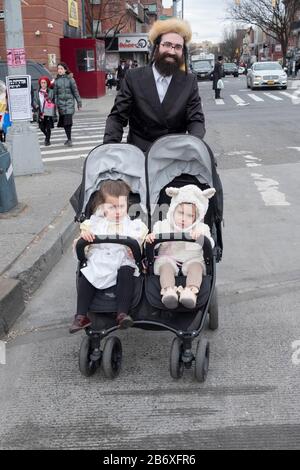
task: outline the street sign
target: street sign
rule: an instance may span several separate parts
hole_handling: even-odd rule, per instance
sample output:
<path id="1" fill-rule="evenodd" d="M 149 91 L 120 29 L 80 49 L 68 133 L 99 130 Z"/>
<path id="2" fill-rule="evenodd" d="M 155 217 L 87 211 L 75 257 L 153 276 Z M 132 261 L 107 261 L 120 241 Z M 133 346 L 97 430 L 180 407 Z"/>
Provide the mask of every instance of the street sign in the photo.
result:
<path id="1" fill-rule="evenodd" d="M 31 120 L 32 116 L 31 105 L 31 77 L 28 75 L 20 76 L 22 75 L 15 75 L 6 77 L 6 82 L 8 95 L 10 115 L 12 121 L 19 120 Z"/>
<path id="2" fill-rule="evenodd" d="M 5 18 L 4 10 L 0 10 L 0 20 L 4 20 Z"/>

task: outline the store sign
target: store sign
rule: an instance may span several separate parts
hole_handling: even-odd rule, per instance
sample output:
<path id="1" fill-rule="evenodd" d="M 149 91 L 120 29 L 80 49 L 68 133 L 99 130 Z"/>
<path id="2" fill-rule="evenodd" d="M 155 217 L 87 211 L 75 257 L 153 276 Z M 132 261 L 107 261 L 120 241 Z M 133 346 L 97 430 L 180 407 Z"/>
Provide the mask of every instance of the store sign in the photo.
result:
<path id="1" fill-rule="evenodd" d="M 68 21 L 69 25 L 74 27 L 77 28 L 79 27 L 79 21 L 78 10 L 78 6 L 77 1 L 73 0 L 68 0 Z"/>
<path id="2" fill-rule="evenodd" d="M 31 77 L 28 75 L 20 76 L 22 75 L 15 75 L 6 77 L 6 83 L 8 95 L 9 107 L 11 119 L 12 121 L 19 120 L 31 120 L 32 116 L 31 105 Z"/>
<path id="3" fill-rule="evenodd" d="M 276 44 L 275 47 L 275 52 L 281 52 L 282 48 L 281 50 L 281 45 L 280 44 Z"/>
<path id="4" fill-rule="evenodd" d="M 0 10 L 0 20 L 4 20 L 5 18 L 4 10 Z"/>
<path id="5" fill-rule="evenodd" d="M 147 36 L 126 36 L 120 37 L 119 35 L 118 40 L 118 50 L 128 52 L 126 51 L 144 52 L 148 52 L 148 40 Z"/>

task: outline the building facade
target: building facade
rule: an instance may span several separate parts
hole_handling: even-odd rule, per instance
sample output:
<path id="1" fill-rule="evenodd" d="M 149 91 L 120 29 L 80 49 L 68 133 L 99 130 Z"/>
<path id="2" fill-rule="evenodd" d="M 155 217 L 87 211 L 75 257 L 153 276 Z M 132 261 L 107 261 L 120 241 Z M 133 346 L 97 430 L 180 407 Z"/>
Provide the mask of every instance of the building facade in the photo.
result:
<path id="1" fill-rule="evenodd" d="M 81 0 L 32 0 L 22 3 L 22 9 L 24 40 L 24 45 L 27 59 L 33 60 L 43 64 L 53 73 L 55 73 L 57 64 L 60 60 L 60 38 L 64 37 L 77 38 L 81 37 L 82 31 L 82 5 Z M 0 23 L 0 59 L 6 60 L 5 32 L 4 23 L 4 19 Z M 4 11 L 4 1 L 0 0 L 0 10 Z"/>

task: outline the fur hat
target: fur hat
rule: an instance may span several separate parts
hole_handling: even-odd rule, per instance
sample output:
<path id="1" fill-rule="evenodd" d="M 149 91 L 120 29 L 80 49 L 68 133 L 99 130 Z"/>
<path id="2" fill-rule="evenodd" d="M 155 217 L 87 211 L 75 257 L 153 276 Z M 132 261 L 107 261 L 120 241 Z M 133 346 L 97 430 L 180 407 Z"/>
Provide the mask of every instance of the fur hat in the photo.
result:
<path id="1" fill-rule="evenodd" d="M 171 201 L 169 210 L 167 214 L 167 218 L 170 224 L 171 225 L 175 226 L 174 221 L 174 211 L 178 205 L 184 203 L 188 203 L 195 204 L 197 213 L 195 222 L 202 222 L 207 211 L 208 207 L 208 199 L 214 196 L 215 192 L 216 192 L 215 188 L 210 188 L 203 191 L 195 185 L 187 185 L 179 188 L 170 187 L 166 188 L 166 194 L 171 197 Z"/>
<path id="2" fill-rule="evenodd" d="M 167 20 L 158 20 L 154 22 L 149 32 L 149 41 L 153 44 L 158 37 L 164 34 L 169 33 L 177 33 L 183 38 L 186 43 L 190 41 L 192 37 L 192 33 L 190 25 L 186 21 L 176 18 L 171 18 Z"/>

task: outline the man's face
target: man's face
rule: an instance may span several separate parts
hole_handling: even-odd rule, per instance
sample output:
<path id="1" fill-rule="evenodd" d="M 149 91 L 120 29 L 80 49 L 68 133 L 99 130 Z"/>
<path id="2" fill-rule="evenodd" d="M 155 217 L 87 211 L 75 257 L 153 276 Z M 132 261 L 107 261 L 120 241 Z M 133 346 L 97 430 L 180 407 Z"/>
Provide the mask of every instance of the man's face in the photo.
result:
<path id="1" fill-rule="evenodd" d="M 179 69 L 184 62 L 184 56 L 183 52 L 184 40 L 179 34 L 175 33 L 168 33 L 162 35 L 160 44 L 154 55 L 155 63 L 156 67 L 161 74 L 167 76 L 172 75 L 175 71 Z"/>

